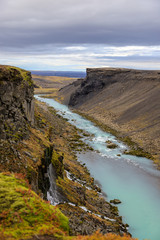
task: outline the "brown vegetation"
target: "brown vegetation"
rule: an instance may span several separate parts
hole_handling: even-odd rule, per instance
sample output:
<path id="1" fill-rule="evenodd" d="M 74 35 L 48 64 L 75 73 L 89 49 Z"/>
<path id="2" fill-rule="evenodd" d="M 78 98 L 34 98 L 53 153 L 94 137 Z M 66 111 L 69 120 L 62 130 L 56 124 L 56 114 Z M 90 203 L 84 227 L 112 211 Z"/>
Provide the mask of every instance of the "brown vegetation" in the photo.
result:
<path id="1" fill-rule="evenodd" d="M 34 83 L 35 89 L 35 94 L 46 94 L 48 98 L 49 97 L 56 97 L 57 91 L 57 89 L 60 89 L 76 80 L 76 78 L 61 77 L 57 76 L 41 76 L 33 74 L 32 77 Z"/>

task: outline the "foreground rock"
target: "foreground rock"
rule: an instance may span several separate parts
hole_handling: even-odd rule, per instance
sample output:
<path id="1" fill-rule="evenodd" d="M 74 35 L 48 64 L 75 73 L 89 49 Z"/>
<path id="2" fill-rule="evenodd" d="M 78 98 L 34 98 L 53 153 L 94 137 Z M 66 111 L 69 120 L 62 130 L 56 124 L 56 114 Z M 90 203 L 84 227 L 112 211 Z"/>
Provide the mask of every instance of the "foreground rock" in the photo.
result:
<path id="1" fill-rule="evenodd" d="M 122 202 L 118 199 L 112 199 L 114 200 L 110 200 L 110 203 L 116 204 L 120 204 Z"/>
<path id="2" fill-rule="evenodd" d="M 106 141 L 107 145 L 107 149 L 108 148 L 114 149 L 118 147 L 118 145 L 110 141 Z"/>

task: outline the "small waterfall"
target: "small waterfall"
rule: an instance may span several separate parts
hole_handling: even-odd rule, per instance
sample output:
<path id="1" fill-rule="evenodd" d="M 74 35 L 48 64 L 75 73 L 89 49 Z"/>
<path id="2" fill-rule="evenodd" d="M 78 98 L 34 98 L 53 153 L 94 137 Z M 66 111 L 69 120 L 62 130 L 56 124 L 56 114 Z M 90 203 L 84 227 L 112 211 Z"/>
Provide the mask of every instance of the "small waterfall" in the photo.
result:
<path id="1" fill-rule="evenodd" d="M 48 168 L 48 171 L 47 171 L 49 179 L 50 185 L 49 191 L 48 189 L 47 193 L 47 197 L 48 201 L 51 201 L 49 202 L 53 205 L 56 205 L 60 203 L 61 202 L 63 202 L 63 198 L 59 192 L 56 184 L 56 173 L 54 168 L 53 167 L 52 163 L 51 162 Z"/>

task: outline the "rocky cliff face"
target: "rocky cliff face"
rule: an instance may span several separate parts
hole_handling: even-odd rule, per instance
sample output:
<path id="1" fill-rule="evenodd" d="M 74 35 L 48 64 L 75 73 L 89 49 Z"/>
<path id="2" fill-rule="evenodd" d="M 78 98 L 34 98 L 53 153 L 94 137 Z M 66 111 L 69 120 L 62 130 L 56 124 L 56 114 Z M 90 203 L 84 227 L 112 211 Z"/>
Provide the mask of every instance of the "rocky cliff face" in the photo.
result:
<path id="1" fill-rule="evenodd" d="M 26 129 L 26 123 L 34 124 L 34 105 L 33 94 L 34 90 L 30 72 L 18 68 L 7 66 L 0 66 L 0 124 L 1 128 L 0 135 L 0 139 L 15 138 L 21 137 L 23 130 Z"/>
<path id="2" fill-rule="evenodd" d="M 113 84 L 118 83 L 122 83 L 126 84 L 128 81 L 130 82 L 134 81 L 136 83 L 143 81 L 153 82 L 153 85 L 156 81 L 160 82 L 160 71 L 147 71 L 128 69 L 108 68 L 95 68 L 91 69 L 87 69 L 87 75 L 79 87 L 76 91 L 73 91 L 70 97 L 69 104 L 71 106 L 81 105 L 83 103 L 88 99 L 88 94 L 90 98 L 99 92 L 103 89 Z"/>

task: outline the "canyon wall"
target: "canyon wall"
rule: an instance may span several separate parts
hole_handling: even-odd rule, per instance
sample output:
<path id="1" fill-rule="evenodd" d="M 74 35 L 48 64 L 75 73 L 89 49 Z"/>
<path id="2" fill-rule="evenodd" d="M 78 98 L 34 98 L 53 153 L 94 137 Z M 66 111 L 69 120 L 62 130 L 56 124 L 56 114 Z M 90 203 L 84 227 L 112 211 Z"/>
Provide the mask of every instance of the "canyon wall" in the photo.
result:
<path id="1" fill-rule="evenodd" d="M 30 72 L 14 67 L 0 65 L 0 124 L 1 128 L 0 135 L 0 139 L 5 139 L 15 137 L 19 137 L 26 128 L 26 123 L 34 124 L 34 100 L 33 98 L 34 90 Z"/>

